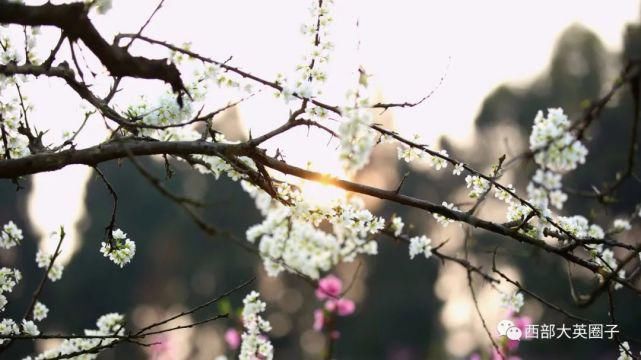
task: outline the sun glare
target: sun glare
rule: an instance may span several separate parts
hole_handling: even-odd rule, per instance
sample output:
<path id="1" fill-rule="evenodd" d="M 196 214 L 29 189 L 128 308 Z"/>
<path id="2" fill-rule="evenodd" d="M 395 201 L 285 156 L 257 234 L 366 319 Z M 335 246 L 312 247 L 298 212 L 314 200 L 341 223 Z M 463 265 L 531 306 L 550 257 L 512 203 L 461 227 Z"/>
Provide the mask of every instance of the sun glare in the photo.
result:
<path id="1" fill-rule="evenodd" d="M 301 186 L 301 190 L 306 201 L 313 205 L 318 205 L 322 206 L 329 205 L 336 200 L 345 198 L 346 194 L 344 190 L 325 184 L 309 181 L 305 181 Z"/>

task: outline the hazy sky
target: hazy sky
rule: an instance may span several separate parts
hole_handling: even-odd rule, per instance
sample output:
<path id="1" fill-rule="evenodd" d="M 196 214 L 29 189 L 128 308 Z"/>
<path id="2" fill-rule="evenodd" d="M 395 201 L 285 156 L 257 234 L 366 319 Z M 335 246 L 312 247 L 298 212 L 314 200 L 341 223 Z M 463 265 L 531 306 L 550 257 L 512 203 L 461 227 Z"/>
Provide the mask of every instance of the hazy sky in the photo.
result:
<path id="1" fill-rule="evenodd" d="M 372 81 L 387 101 L 419 99 L 437 86 L 441 77 L 445 74 L 445 80 L 429 101 L 416 110 L 395 112 L 399 129 L 409 132 L 418 132 L 429 141 L 444 133 L 462 139 L 469 134 L 469 127 L 483 98 L 495 87 L 503 82 L 524 83 L 546 67 L 557 38 L 566 28 L 575 23 L 581 24 L 595 31 L 611 49 L 620 49 L 621 33 L 626 22 L 637 20 L 639 13 L 638 0 L 596 1 L 575 0 L 557 1 L 520 1 L 498 0 L 474 1 L 377 1 L 351 0 L 335 2 L 333 33 L 336 50 L 333 57 L 327 98 L 340 101 L 355 69 L 361 65 L 374 76 Z M 308 1 L 294 0 L 269 1 L 241 0 L 232 1 L 168 0 L 167 4 L 146 33 L 178 43 L 190 41 L 195 49 L 219 59 L 234 55 L 233 64 L 270 78 L 278 72 L 289 73 L 301 58 L 303 39 L 298 32 L 301 22 L 307 19 Z M 106 16 L 97 18 L 100 29 L 107 33 L 136 29 L 145 15 L 155 6 L 156 1 L 136 1 L 114 0 L 114 9 Z M 258 101 L 243 107 L 249 126 L 256 127 L 273 105 L 265 106 Z M 361 45 L 358 53 L 354 50 L 359 39 Z"/>

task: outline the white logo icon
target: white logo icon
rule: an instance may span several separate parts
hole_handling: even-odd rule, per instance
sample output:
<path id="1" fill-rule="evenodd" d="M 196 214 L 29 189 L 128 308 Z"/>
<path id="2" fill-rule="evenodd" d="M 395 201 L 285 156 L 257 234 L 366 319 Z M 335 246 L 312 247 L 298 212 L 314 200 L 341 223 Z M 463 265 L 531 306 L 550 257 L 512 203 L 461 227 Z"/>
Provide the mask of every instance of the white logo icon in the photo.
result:
<path id="1" fill-rule="evenodd" d="M 504 336 L 510 328 L 515 328 L 514 324 L 512 321 L 508 320 L 503 320 L 498 323 L 497 328 L 499 335 Z"/>
<path id="2" fill-rule="evenodd" d="M 513 326 L 509 328 L 508 327 L 506 334 L 509 340 L 520 340 L 522 336 L 522 331 L 518 328 L 514 326 Z"/>

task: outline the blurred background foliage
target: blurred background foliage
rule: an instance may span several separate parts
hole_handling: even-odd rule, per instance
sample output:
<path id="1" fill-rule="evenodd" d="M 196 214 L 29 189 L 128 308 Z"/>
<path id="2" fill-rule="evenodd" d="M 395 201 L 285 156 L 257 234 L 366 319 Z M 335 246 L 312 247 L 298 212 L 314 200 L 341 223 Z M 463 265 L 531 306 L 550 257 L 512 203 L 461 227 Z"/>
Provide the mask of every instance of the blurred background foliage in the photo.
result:
<path id="1" fill-rule="evenodd" d="M 121 271 L 97 252 L 111 213 L 112 199 L 101 181 L 94 175 L 88 185 L 87 212 L 80 248 L 66 268 L 62 280 L 46 287 L 42 299 L 52 310 L 43 328 L 67 332 L 93 327 L 97 316 L 107 312 L 125 312 L 133 328 L 206 301 L 259 273 L 254 285 L 267 301 L 277 359 L 316 358 L 322 347 L 322 338 L 311 330 L 313 308 L 319 306 L 308 283 L 290 275 L 267 279 L 257 256 L 242 249 L 226 236 L 206 237 L 180 209 L 162 196 L 126 160 L 100 166 L 119 195 L 118 224 L 139 246 L 133 262 Z M 357 300 L 357 314 L 340 320 L 341 338 L 337 346 L 337 359 L 435 359 L 450 358 L 442 299 L 435 292 L 435 283 L 442 268 L 438 260 L 408 261 L 406 246 L 381 239 L 379 256 L 359 259 L 356 264 L 346 264 L 337 271 L 348 284 L 356 274 L 352 291 L 347 296 Z M 487 96 L 476 122 L 478 135 L 473 144 L 458 148 L 444 139 L 442 145 L 453 155 L 485 170 L 503 153 L 514 155 L 523 151 L 537 110 L 561 106 L 576 120 L 587 100 L 596 99 L 607 90 L 627 57 L 641 56 L 641 27 L 631 24 L 625 34 L 625 48 L 622 54 L 607 53 L 596 35 L 581 27 L 570 27 L 561 38 L 547 70 L 526 87 L 500 86 Z M 475 233 L 472 250 L 488 270 L 489 253 L 498 247 L 501 262 L 518 267 L 523 285 L 578 315 L 607 323 L 607 303 L 604 297 L 587 309 L 573 309 L 563 262 L 504 238 L 481 232 Z M 583 191 L 613 179 L 614 174 L 624 167 L 628 136 L 631 128 L 632 101 L 628 90 L 622 91 L 603 112 L 588 133 L 589 163 L 567 177 L 564 184 Z M 253 202 L 238 186 L 227 179 L 215 181 L 176 164 L 175 174 L 164 183 L 170 190 L 202 200 L 207 206 L 201 216 L 217 227 L 227 229 L 243 240 L 245 229 L 261 220 Z M 13 296 L 25 303 L 41 274 L 34 261 L 36 246 L 26 215 L 25 197 L 30 187 L 29 179 L 23 179 L 24 189 L 18 192 L 10 181 L 0 181 L 0 222 L 15 221 L 24 231 L 26 240 L 20 248 L 0 254 L 3 266 L 15 266 L 24 271 L 24 281 Z M 539 340 L 521 343 L 520 353 L 524 359 L 614 359 L 614 345 L 606 341 Z M 389 171 L 392 165 L 398 175 L 411 171 L 403 187 L 404 193 L 440 203 L 462 186 L 461 182 L 444 181 L 438 174 L 417 171 L 397 162 L 378 163 L 376 171 Z M 615 216 L 631 210 L 641 197 L 641 186 L 630 181 L 617 193 L 616 204 L 606 210 L 598 202 L 570 196 L 563 214 L 589 214 L 591 219 L 606 224 Z M 196 330 L 184 330 L 188 335 L 172 339 L 169 346 L 184 347 L 185 358 L 210 359 L 224 351 L 222 332 L 235 322 L 220 321 Z M 616 293 L 616 307 L 622 330 L 634 337 L 641 337 L 641 308 L 635 295 L 624 290 Z M 430 232 L 438 226 L 429 214 L 376 202 L 377 214 L 388 217 L 396 212 L 414 226 L 409 233 Z M 100 355 L 106 359 L 144 358 L 146 353 L 133 346 L 127 345 Z M 573 323 L 547 308 L 539 311 L 538 323 Z M 534 167 L 520 163 L 514 185 L 523 191 Z M 141 163 L 160 178 L 166 173 L 162 161 L 146 159 Z M 32 346 L 21 342 L 6 356 L 11 359 Z M 230 304 L 237 309 L 245 291 L 230 297 Z M 23 307 L 13 303 L 7 314 L 18 316 Z M 576 286 L 584 289 L 591 281 L 587 278 Z M 479 322 L 473 311 L 469 322 Z M 487 353 L 487 347 L 476 351 Z"/>

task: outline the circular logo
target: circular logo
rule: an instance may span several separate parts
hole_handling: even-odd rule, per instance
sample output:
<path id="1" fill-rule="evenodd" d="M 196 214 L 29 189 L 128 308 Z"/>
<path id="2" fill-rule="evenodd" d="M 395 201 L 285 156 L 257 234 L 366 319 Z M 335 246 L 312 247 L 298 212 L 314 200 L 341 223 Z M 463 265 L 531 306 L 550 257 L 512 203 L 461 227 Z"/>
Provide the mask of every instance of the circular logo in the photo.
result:
<path id="1" fill-rule="evenodd" d="M 498 334 L 502 336 L 506 335 L 507 330 L 510 328 L 514 327 L 514 323 L 510 320 L 503 320 L 498 323 L 497 328 Z"/>
<path id="2" fill-rule="evenodd" d="M 514 326 L 513 326 L 509 328 L 508 328 L 506 332 L 508 339 L 513 340 L 520 340 L 522 336 L 522 330 Z"/>

